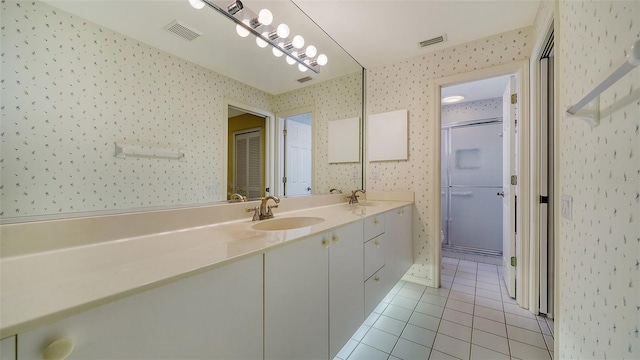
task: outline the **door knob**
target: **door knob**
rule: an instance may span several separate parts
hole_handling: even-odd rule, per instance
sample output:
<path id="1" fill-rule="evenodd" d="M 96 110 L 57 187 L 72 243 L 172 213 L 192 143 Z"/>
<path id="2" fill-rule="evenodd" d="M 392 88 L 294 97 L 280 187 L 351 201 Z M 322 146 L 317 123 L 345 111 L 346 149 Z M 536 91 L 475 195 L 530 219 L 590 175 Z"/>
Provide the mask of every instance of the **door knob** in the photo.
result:
<path id="1" fill-rule="evenodd" d="M 498 196 L 504 197 L 504 191 L 500 192 L 498 192 L 497 195 Z"/>

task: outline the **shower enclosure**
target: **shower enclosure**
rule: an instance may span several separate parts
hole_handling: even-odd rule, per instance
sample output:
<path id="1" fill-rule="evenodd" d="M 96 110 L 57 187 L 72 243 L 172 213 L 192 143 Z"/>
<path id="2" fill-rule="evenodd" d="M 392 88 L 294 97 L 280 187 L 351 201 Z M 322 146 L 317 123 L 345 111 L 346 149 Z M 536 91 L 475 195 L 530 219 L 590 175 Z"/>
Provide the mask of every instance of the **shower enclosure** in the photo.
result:
<path id="1" fill-rule="evenodd" d="M 502 249 L 502 190 L 502 123 L 499 118 L 452 125 L 442 125 L 442 180 L 441 198 L 442 209 L 443 249 L 486 255 L 502 255 Z"/>

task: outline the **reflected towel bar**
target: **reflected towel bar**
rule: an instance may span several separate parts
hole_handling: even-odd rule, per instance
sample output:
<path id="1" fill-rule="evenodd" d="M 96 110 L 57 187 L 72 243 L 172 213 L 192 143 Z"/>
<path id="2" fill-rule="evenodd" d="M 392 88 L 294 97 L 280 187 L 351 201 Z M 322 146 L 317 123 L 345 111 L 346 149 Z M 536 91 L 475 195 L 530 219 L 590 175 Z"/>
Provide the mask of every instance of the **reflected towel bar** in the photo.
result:
<path id="1" fill-rule="evenodd" d="M 578 116 L 582 118 L 592 127 L 599 125 L 600 118 L 599 107 L 599 95 L 617 81 L 640 64 L 640 40 L 636 40 L 631 47 L 629 52 L 622 64 L 602 81 L 591 91 L 575 104 L 567 109 L 567 114 Z"/>
<path id="2" fill-rule="evenodd" d="M 115 141 L 115 152 L 114 156 L 118 158 L 135 157 L 148 158 L 167 159 L 180 160 L 184 159 L 185 154 L 179 150 L 149 146 L 138 144 L 120 143 Z"/>

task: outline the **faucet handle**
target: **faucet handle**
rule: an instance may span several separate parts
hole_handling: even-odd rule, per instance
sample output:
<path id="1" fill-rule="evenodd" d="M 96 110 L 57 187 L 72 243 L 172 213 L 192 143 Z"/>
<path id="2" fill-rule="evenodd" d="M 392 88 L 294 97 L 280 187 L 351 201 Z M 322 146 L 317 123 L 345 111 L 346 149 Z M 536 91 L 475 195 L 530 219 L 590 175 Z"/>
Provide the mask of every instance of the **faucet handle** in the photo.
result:
<path id="1" fill-rule="evenodd" d="M 271 205 L 267 206 L 268 211 L 267 213 L 268 217 L 270 215 L 272 216 L 273 214 L 271 210 L 273 208 L 278 208 L 279 205 Z"/>
<path id="2" fill-rule="evenodd" d="M 252 212 L 253 210 L 254 214 L 252 220 L 253 221 L 258 221 L 259 219 L 259 207 L 256 207 L 252 208 L 248 208 L 247 207 L 246 212 Z"/>

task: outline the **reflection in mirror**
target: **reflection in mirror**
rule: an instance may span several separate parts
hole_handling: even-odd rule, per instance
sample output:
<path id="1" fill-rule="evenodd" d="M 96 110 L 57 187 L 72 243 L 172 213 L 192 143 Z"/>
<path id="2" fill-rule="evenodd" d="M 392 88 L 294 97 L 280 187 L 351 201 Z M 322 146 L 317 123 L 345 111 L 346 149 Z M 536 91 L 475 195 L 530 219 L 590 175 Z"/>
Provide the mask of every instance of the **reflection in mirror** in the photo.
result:
<path id="1" fill-rule="evenodd" d="M 328 193 L 330 188 L 356 188 L 361 186 L 361 164 L 328 164 L 327 125 L 330 120 L 362 116 L 362 68 L 289 1 L 259 1 L 270 7 L 277 21 L 286 22 L 329 56 L 330 61 L 319 74 L 302 73 L 265 49 L 257 47 L 254 39 L 237 37 L 233 23 L 214 12 L 194 10 L 187 1 L 72 1 L 52 0 L 48 1 L 6 1 L 1 4 L 2 42 L 0 148 L 0 222 L 11 222 L 206 204 L 227 200 L 229 195 L 227 107 L 229 100 L 274 114 L 311 106 L 314 110 L 312 193 Z M 135 157 L 115 158 L 114 143 L 124 143 L 142 148 L 177 149 L 185 156 L 178 159 Z M 275 173 L 269 142 L 274 140 L 275 125 L 265 131 L 265 189 L 274 183 Z M 202 34 L 190 42 L 163 28 L 177 19 L 198 30 Z M 312 79 L 303 84 L 295 80 L 304 76 Z"/>
<path id="2" fill-rule="evenodd" d="M 309 195 L 312 191 L 312 163 L 313 154 L 312 117 L 313 113 L 310 111 L 294 111 L 285 116 L 280 118 L 282 129 L 283 148 L 280 163 L 284 164 L 283 171 L 281 192 L 282 196 L 292 196 Z"/>
<path id="3" fill-rule="evenodd" d="M 232 106 L 228 106 L 228 162 L 227 200 L 232 200 L 232 194 L 238 194 L 250 200 L 265 196 L 265 164 L 266 144 L 265 140 L 266 132 L 266 122 L 265 117 L 258 114 L 254 114 Z"/>

